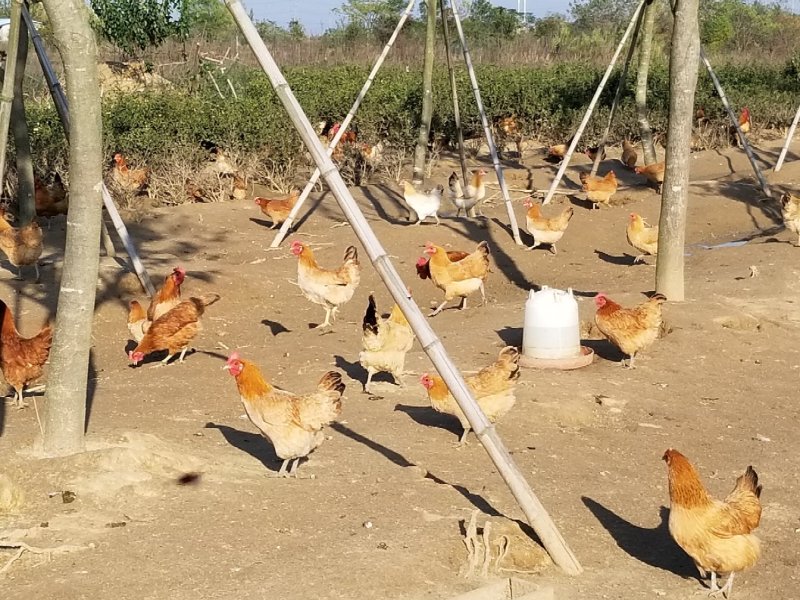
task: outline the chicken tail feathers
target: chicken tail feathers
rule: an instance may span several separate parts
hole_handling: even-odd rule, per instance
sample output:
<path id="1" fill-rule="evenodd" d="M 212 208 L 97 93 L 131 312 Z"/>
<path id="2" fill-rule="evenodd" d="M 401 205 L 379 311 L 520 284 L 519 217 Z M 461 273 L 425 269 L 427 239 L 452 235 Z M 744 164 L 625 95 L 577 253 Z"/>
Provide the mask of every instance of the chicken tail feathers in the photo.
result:
<path id="1" fill-rule="evenodd" d="M 375 300 L 373 295 L 370 294 L 367 308 L 362 323 L 362 329 L 364 333 L 369 332 L 374 335 L 378 335 L 378 330 L 377 309 Z"/>
<path id="2" fill-rule="evenodd" d="M 341 409 L 341 398 L 346 387 L 342 380 L 341 374 L 335 371 L 329 371 L 323 375 L 318 385 L 318 390 L 322 392 L 334 392 L 338 395 L 333 402 L 333 406 L 337 414 Z"/>
<path id="3" fill-rule="evenodd" d="M 351 260 L 358 263 L 358 255 L 356 247 L 351 245 L 346 248 L 344 255 L 344 262 Z"/>
<path id="4" fill-rule="evenodd" d="M 650 301 L 660 305 L 667 301 L 667 298 L 663 294 L 657 293 L 650 297 Z"/>
<path id="5" fill-rule="evenodd" d="M 213 293 L 200 296 L 194 298 L 201 303 L 203 307 L 209 306 L 215 303 L 222 298 L 218 293 Z"/>
<path id="6" fill-rule="evenodd" d="M 507 346 L 501 350 L 498 359 L 508 371 L 510 380 L 515 380 L 519 378 L 520 374 L 519 362 L 520 358 L 520 352 L 515 346 Z"/>
<path id="7" fill-rule="evenodd" d="M 489 242 L 483 241 L 481 242 L 480 242 L 477 248 L 486 259 L 490 256 L 490 249 L 488 243 Z"/>
<path id="8" fill-rule="evenodd" d="M 763 486 L 758 484 L 759 478 L 752 466 L 748 466 L 744 474 L 737 479 L 736 487 L 742 490 L 751 492 L 756 495 L 759 499 L 760 497 Z"/>

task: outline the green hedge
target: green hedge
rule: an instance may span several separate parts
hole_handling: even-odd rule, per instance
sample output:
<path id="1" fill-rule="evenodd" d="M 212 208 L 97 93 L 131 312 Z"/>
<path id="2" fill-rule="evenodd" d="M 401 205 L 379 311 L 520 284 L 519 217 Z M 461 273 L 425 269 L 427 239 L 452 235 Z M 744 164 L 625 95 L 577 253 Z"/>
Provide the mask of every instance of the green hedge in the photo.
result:
<path id="1" fill-rule="evenodd" d="M 182 88 L 122 96 L 104 101 L 103 118 L 107 155 L 121 150 L 138 162 L 167 160 L 177 147 L 195 147 L 200 139 L 211 139 L 238 152 L 256 151 L 279 164 L 300 156 L 300 141 L 263 73 L 243 68 L 229 73 L 240 98 L 222 100 L 210 85 L 190 94 Z M 484 103 L 490 116 L 512 113 L 518 116 L 526 134 L 546 143 L 568 139 L 577 125 L 602 75 L 601 69 L 581 64 L 565 64 L 543 68 L 479 68 L 477 74 Z M 355 120 L 361 140 L 374 142 L 382 138 L 392 145 L 409 149 L 413 146 L 421 100 L 421 73 L 386 67 L 379 73 Z M 719 67 L 718 74 L 734 107 L 749 105 L 756 127 L 789 125 L 800 96 L 800 80 L 781 66 Z M 287 79 L 312 122 L 328 117 L 343 119 L 368 75 L 368 68 L 352 66 L 322 67 L 316 66 L 287 70 Z M 37 170 L 62 169 L 66 159 L 61 129 L 51 104 L 29 104 L 29 116 Z M 657 63 L 651 70 L 649 100 L 651 122 L 656 130 L 665 131 L 668 105 L 668 68 Z M 446 138 L 453 136 L 453 118 L 446 70 L 440 69 L 435 72 L 434 130 Z M 627 136 L 638 137 L 633 98 L 633 80 L 629 80 L 611 140 Z M 704 71 L 698 84 L 697 105 L 704 107 L 707 117 L 723 126 L 726 116 Z M 465 70 L 459 70 L 457 77 L 463 121 L 467 130 L 479 131 L 479 120 Z M 604 127 L 618 78 L 618 72 L 613 75 L 585 135 L 588 143 L 597 138 Z"/>

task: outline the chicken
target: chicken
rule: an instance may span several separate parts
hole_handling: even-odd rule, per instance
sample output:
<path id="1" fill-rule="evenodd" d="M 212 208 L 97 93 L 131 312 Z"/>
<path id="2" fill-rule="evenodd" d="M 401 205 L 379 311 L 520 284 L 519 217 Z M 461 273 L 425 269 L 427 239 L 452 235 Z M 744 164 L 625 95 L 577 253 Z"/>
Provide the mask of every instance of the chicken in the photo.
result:
<path id="1" fill-rule="evenodd" d="M 748 134 L 751 129 L 751 115 L 748 107 L 743 107 L 740 113 L 738 121 L 739 127 L 743 134 Z M 735 127 L 734 129 L 734 135 L 735 133 Z"/>
<path id="2" fill-rule="evenodd" d="M 451 299 L 458 297 L 462 298 L 461 309 L 465 309 L 468 295 L 479 290 L 482 298 L 482 304 L 485 304 L 485 293 L 484 282 L 489 272 L 490 261 L 489 260 L 490 251 L 487 241 L 479 242 L 476 251 L 459 261 L 453 263 L 444 249 L 429 242 L 425 245 L 425 252 L 429 257 L 428 264 L 432 281 L 439 288 L 445 292 L 445 300 L 428 316 L 436 316 Z"/>
<path id="3" fill-rule="evenodd" d="M 7 383 L 14 388 L 17 408 L 22 408 L 26 406 L 23 399 L 23 394 L 25 386 L 41 377 L 43 371 L 43 367 L 47 361 L 52 341 L 52 328 L 49 323 L 45 324 L 36 336 L 29 338 L 22 338 L 16 328 L 14 318 L 8 306 L 0 299 L 0 310 L 2 314 L 0 326 L 0 368 Z"/>
<path id="4" fill-rule="evenodd" d="M 166 276 L 162 286 L 151 300 L 147 312 L 147 320 L 153 322 L 177 305 L 181 300 L 181 287 L 186 275 L 186 271 L 179 266 L 174 268 L 172 272 Z"/>
<path id="5" fill-rule="evenodd" d="M 335 420 L 341 413 L 341 401 L 345 386 L 339 373 L 331 370 L 323 375 L 315 392 L 302 396 L 274 387 L 265 380 L 258 367 L 252 362 L 243 359 L 234 351 L 228 358 L 224 367 L 235 379 L 242 403 L 249 419 L 272 444 L 276 454 L 283 462 L 278 475 L 283 477 L 294 475 L 300 460 L 322 444 L 325 438 L 323 428 Z M 287 473 L 287 466 L 293 461 L 291 468 Z"/>
<path id="6" fill-rule="evenodd" d="M 351 129 L 344 132 L 341 137 L 338 145 L 341 145 L 349 143 L 351 144 L 357 142 L 357 133 Z M 328 136 L 331 141 L 336 135 L 341 127 L 341 123 L 337 122 L 330 127 Z"/>
<path id="7" fill-rule="evenodd" d="M 414 212 L 417 217 L 416 225 L 420 225 L 427 217 L 433 216 L 438 226 L 440 223 L 438 214 L 441 204 L 441 198 L 444 188 L 440 185 L 430 192 L 421 193 L 416 190 L 411 183 L 406 180 L 401 180 L 400 183 L 403 187 L 403 196 L 406 203 Z"/>
<path id="8" fill-rule="evenodd" d="M 505 143 L 509 140 L 513 140 L 517 147 L 518 156 L 522 158 L 522 144 L 523 138 L 520 125 L 516 116 L 512 114 L 506 114 L 506 115 L 494 117 L 492 121 L 493 128 L 496 133 L 496 136 L 499 142 L 499 150 L 504 151 Z"/>
<path id="9" fill-rule="evenodd" d="M 429 260 L 430 258 L 420 257 L 416 264 L 416 268 L 419 278 L 423 280 L 431 278 Z M 469 256 L 469 253 L 460 251 L 447 251 L 447 255 L 450 261 L 454 263 L 459 261 Z"/>
<path id="10" fill-rule="evenodd" d="M 760 499 L 762 488 L 758 481 L 758 476 L 752 466 L 748 466 L 744 474 L 738 477 L 733 489 L 724 501 L 715 500 L 706 490 L 696 470 L 686 457 L 676 450 L 669 448 L 662 457 L 667 464 L 670 502 L 669 531 L 676 543 L 693 559 L 702 578 L 711 573 L 710 595 L 730 596 L 735 573 L 751 567 L 757 562 L 761 552 L 759 539 L 751 532 L 759 526 L 762 510 Z M 731 573 L 721 590 L 717 585 L 717 573 Z"/>
<path id="11" fill-rule="evenodd" d="M 515 385 L 519 375 L 519 352 L 514 346 L 507 346 L 500 351 L 498 359 L 491 365 L 484 368 L 475 375 L 466 378 L 466 382 L 479 406 L 489 421 L 494 423 L 510 411 L 515 402 Z M 441 377 L 424 373 L 420 381 L 427 391 L 432 408 L 438 412 L 452 415 L 458 419 L 463 429 L 458 445 L 463 445 L 471 428 L 469 422 Z"/>
<path id="12" fill-rule="evenodd" d="M 594 203 L 593 206 L 598 209 L 600 204 L 610 204 L 611 197 L 616 193 L 618 186 L 618 182 L 614 171 L 609 171 L 604 177 L 592 176 L 586 173 L 581 173 L 580 178 L 583 185 L 582 188 L 587 194 L 587 199 Z"/>
<path id="13" fill-rule="evenodd" d="M 269 218 L 273 222 L 269 229 L 273 229 L 286 221 L 291 211 L 297 202 L 299 195 L 299 190 L 293 189 L 289 195 L 282 198 L 273 199 L 262 197 L 255 197 L 255 203 L 260 206 L 262 213 Z"/>
<path id="14" fill-rule="evenodd" d="M 180 352 L 179 362 L 183 362 L 191 341 L 202 329 L 200 318 L 204 313 L 206 307 L 220 300 L 220 294 L 209 294 L 201 297 L 192 297 L 178 304 L 153 322 L 135 349 L 129 352 L 129 359 L 134 366 L 138 365 L 149 353 L 167 349 L 168 354 L 157 366 L 165 366 L 176 353 Z"/>
<path id="15" fill-rule="evenodd" d="M 22 227 L 16 228 L 12 227 L 6 219 L 6 213 L 0 209 L 0 250 L 5 253 L 10 263 L 18 269 L 18 279 L 22 279 L 22 267 L 33 265 L 35 270 L 37 283 L 40 279 L 38 261 L 43 251 L 43 232 L 35 220 Z"/>
<path id="16" fill-rule="evenodd" d="M 667 300 L 663 294 L 655 294 L 646 301 L 631 309 L 622 307 L 600 292 L 594 299 L 596 307 L 595 322 L 600 332 L 624 353 L 629 355 L 628 368 L 634 368 L 635 355 L 650 346 L 658 337 L 662 321 L 662 304 Z"/>
<path id="17" fill-rule="evenodd" d="M 362 143 L 360 146 L 360 154 L 365 163 L 368 167 L 373 168 L 380 163 L 383 157 L 384 145 L 380 140 L 377 144 L 371 145 L 367 143 Z"/>
<path id="18" fill-rule="evenodd" d="M 781 198 L 782 210 L 782 215 L 785 226 L 791 231 L 798 235 L 798 239 L 794 246 L 800 247 L 800 198 L 794 196 L 786 192 Z"/>
<path id="19" fill-rule="evenodd" d="M 311 248 L 296 239 L 291 245 L 291 253 L 298 257 L 298 272 L 297 283 L 305 297 L 312 302 L 323 306 L 326 312 L 325 321 L 316 327 L 323 328 L 331 326 L 340 307 L 351 299 L 360 282 L 360 266 L 358 260 L 357 249 L 353 246 L 348 246 L 345 251 L 342 265 L 335 271 L 323 269 L 317 263 Z"/>
<path id="20" fill-rule="evenodd" d="M 150 173 L 149 169 L 145 168 L 130 169 L 127 164 L 126 160 L 121 153 L 116 153 L 113 158 L 115 164 L 112 169 L 112 179 L 122 190 L 132 193 L 137 193 L 143 190 L 149 180 Z"/>
<path id="21" fill-rule="evenodd" d="M 456 216 L 460 215 L 461 210 L 464 210 L 465 215 L 475 217 L 475 207 L 486 197 L 486 190 L 484 178 L 487 173 L 484 169 L 472 170 L 472 178 L 464 191 L 457 175 L 454 171 L 449 178 L 449 197 L 457 209 Z"/>
<path id="22" fill-rule="evenodd" d="M 647 226 L 641 216 L 635 213 L 630 213 L 629 220 L 626 231 L 628 241 L 631 246 L 641 253 L 634 258 L 633 265 L 644 260 L 645 255 L 656 256 L 658 249 L 658 240 L 659 230 L 658 226 Z"/>
<path id="23" fill-rule="evenodd" d="M 231 196 L 235 199 L 240 200 L 246 199 L 248 187 L 246 176 L 240 172 L 236 172 L 233 176 Z"/>
<path id="24" fill-rule="evenodd" d="M 67 214 L 68 206 L 68 199 L 67 192 L 60 175 L 56 172 L 54 174 L 52 183 L 46 184 L 37 178 L 34 180 L 35 194 L 35 207 L 37 216 L 44 217 L 53 217 L 58 215 Z"/>
<path id="25" fill-rule="evenodd" d="M 593 161 L 596 159 L 598 152 L 601 151 L 599 145 L 594 147 L 587 147 L 584 153 L 589 159 Z M 601 160 L 605 160 L 606 154 L 605 147 L 603 147 L 601 154 Z"/>
<path id="26" fill-rule="evenodd" d="M 665 162 L 661 160 L 661 162 L 648 164 L 642 167 L 635 167 L 634 169 L 635 173 L 643 175 L 648 181 L 648 182 L 656 187 L 657 193 L 661 194 L 661 189 L 664 178 Z"/>
<path id="27" fill-rule="evenodd" d="M 149 329 L 152 323 L 147 317 L 147 313 L 139 301 L 133 300 L 129 304 L 128 329 L 134 341 L 138 343 L 142 340 L 145 334 Z"/>
<path id="28" fill-rule="evenodd" d="M 638 159 L 638 155 L 633 145 L 627 139 L 623 139 L 622 146 L 622 151 L 621 162 L 629 168 L 634 169 L 636 165 Z"/>
<path id="29" fill-rule="evenodd" d="M 572 136 L 566 143 L 554 145 L 547 148 L 545 160 L 551 163 L 560 163 L 564 158 L 569 147 L 572 143 L 574 136 Z"/>
<path id="30" fill-rule="evenodd" d="M 383 372 L 391 373 L 398 385 L 403 386 L 402 378 L 406 353 L 410 350 L 413 344 L 414 334 L 399 306 L 395 304 L 388 318 L 379 318 L 374 296 L 370 295 L 367 309 L 363 319 L 362 330 L 362 344 L 363 350 L 359 356 L 360 363 L 366 369 L 368 374 L 364 389 L 364 393 L 369 393 L 369 388 L 372 378 L 376 373 Z"/>
<path id="31" fill-rule="evenodd" d="M 574 211 L 572 207 L 566 207 L 558 216 L 550 218 L 544 217 L 541 212 L 540 206 L 529 197 L 525 200 L 524 205 L 528 210 L 526 214 L 527 231 L 534 237 L 534 244 L 528 248 L 533 249 L 542 244 L 548 244 L 553 255 L 557 253 L 556 244 L 562 237 L 573 215 Z"/>

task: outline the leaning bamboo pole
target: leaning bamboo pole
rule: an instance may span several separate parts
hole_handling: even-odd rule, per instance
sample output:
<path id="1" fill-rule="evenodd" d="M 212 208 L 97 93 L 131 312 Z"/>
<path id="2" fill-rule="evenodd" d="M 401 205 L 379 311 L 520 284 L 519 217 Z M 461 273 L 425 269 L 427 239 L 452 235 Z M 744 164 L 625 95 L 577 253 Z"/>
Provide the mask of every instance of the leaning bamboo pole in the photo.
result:
<path id="1" fill-rule="evenodd" d="M 18 50 L 18 43 L 22 21 L 20 17 L 22 4 L 19 0 L 13 0 L 10 6 L 10 25 L 4 77 L 0 99 L 0 193 L 5 188 L 3 186 L 7 153 L 8 135 L 9 131 L 14 90 L 15 73 Z"/>
<path id="2" fill-rule="evenodd" d="M 780 171 L 788 151 L 789 146 L 793 138 L 797 126 L 800 119 L 800 106 L 799 106 L 792 123 L 787 134 L 787 136 L 776 164 L 774 168 L 774 172 Z"/>
<path id="3" fill-rule="evenodd" d="M 331 156 L 355 115 L 396 40 L 406 21 L 413 10 L 416 0 L 410 0 L 397 25 L 392 35 L 387 42 L 375 63 L 368 77 L 355 101 L 329 145 L 327 151 L 328 156 Z M 279 246 L 287 234 L 304 203 L 320 177 L 320 171 L 318 167 L 312 175 L 280 229 L 269 247 L 274 248 Z"/>
<path id="4" fill-rule="evenodd" d="M 596 175 L 603 157 L 606 144 L 625 85 L 628 71 L 636 47 L 636 43 L 639 33 L 646 11 L 643 9 L 640 13 L 630 40 L 628 50 L 612 104 L 609 115 L 607 124 L 602 137 L 598 145 L 598 150 L 594 160 L 591 172 L 591 177 Z"/>
<path id="5" fill-rule="evenodd" d="M 460 18 L 458 12 L 458 4 L 456 0 L 450 0 L 451 10 L 459 37 L 473 92 L 484 130 L 491 157 L 503 198 L 505 203 L 514 240 L 518 246 L 522 244 L 515 213 L 505 181 L 503 170 L 499 158 L 491 129 L 483 104 L 481 94 Z"/>
<path id="6" fill-rule="evenodd" d="M 47 54 L 43 41 L 37 30 L 26 5 L 22 5 L 22 15 L 29 30 L 34 47 L 66 135 L 69 131 L 69 111 L 65 94 Z M 105 207 L 109 214 L 130 259 L 135 271 L 147 294 L 151 296 L 155 295 L 155 290 L 148 274 L 138 254 L 126 227 L 104 182 L 102 188 L 102 195 Z M 106 232 L 104 236 L 107 252 L 113 252 L 113 243 L 109 249 L 110 238 Z M 105 222 L 101 221 L 102 228 L 105 229 Z"/>
<path id="7" fill-rule="evenodd" d="M 463 134 L 460 116 L 460 112 L 455 74 L 450 49 L 450 37 L 446 11 L 445 0 L 439 0 L 445 50 L 446 61 L 452 98 L 454 114 L 454 123 L 456 131 L 461 171 L 465 190 L 469 179 L 464 145 Z"/>
<path id="8" fill-rule="evenodd" d="M 392 296 L 408 320 L 420 344 L 446 383 L 479 439 L 519 503 L 529 522 L 556 563 L 569 574 L 580 574 L 582 568 L 504 446 L 495 429 L 488 421 L 472 396 L 462 376 L 447 354 L 441 341 L 436 335 L 418 307 L 408 296 L 407 288 L 322 145 L 280 70 L 239 0 L 224 0 L 227 6 L 288 113 L 294 125 L 313 157 L 345 216 L 362 244 L 370 260 Z"/>
<path id="9" fill-rule="evenodd" d="M 628 38 L 639 20 L 639 16 L 648 0 L 642 0 L 635 11 L 627 28 L 604 74 L 580 124 L 565 155 L 546 195 L 543 204 L 549 204 L 569 164 L 571 158 L 589 121 L 602 92 L 610 76 L 614 66 Z"/>
<path id="10" fill-rule="evenodd" d="M 761 189 L 767 198 L 771 198 L 772 194 L 769 186 L 757 162 L 747 139 L 739 125 L 738 119 L 731 106 L 719 80 L 706 55 L 702 47 L 700 49 L 700 59 L 706 68 L 711 78 L 717 92 L 737 133 L 739 139 L 750 163 L 759 182 Z"/>
<path id="11" fill-rule="evenodd" d="M 11 112 L 11 129 L 14 142 L 17 179 L 17 214 L 19 227 L 27 225 L 36 217 L 35 194 L 35 182 L 29 130 L 26 115 L 23 90 L 29 45 L 27 28 L 24 22 L 20 19 L 16 66 L 14 70 L 14 88 Z M 14 0 L 16 4 L 22 0 Z"/>

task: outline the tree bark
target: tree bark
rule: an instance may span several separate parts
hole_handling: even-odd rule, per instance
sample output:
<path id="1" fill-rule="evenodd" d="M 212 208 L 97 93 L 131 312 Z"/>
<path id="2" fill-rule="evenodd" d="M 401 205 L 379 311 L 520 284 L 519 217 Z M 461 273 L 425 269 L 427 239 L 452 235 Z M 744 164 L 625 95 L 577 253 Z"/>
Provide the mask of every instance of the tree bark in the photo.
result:
<path id="1" fill-rule="evenodd" d="M 14 139 L 18 183 L 17 198 L 19 225 L 23 226 L 28 224 L 35 217 L 34 184 L 34 177 L 30 141 L 26 117 L 23 93 L 23 85 L 28 52 L 28 33 L 26 25 L 20 17 L 18 47 L 14 77 L 14 95 L 11 111 L 11 126 Z"/>
<path id="2" fill-rule="evenodd" d="M 98 274 L 101 219 L 102 154 L 101 149 L 102 132 L 99 86 L 97 76 L 97 50 L 87 8 L 83 0 L 44 0 L 44 5 L 53 28 L 56 43 L 63 57 L 68 101 L 71 111 L 69 138 L 70 199 L 63 271 L 59 290 L 54 337 L 51 353 L 44 419 L 43 452 L 49 456 L 61 456 L 80 452 L 83 448 L 91 334 Z"/>
<path id="3" fill-rule="evenodd" d="M 670 102 L 666 157 L 666 167 L 662 195 L 656 276 L 656 289 L 671 301 L 684 301 L 684 248 L 690 162 L 690 145 L 694 112 L 693 108 L 698 74 L 700 47 L 698 15 L 699 0 L 677 0 L 671 45 L 670 66 Z"/>
<path id="4" fill-rule="evenodd" d="M 642 143 L 644 164 L 651 164 L 657 162 L 652 133 L 647 114 L 647 85 L 652 52 L 652 47 L 656 9 L 652 2 L 646 6 L 642 33 L 640 37 L 639 60 L 637 76 L 637 83 L 635 97 L 637 109 L 637 115 Z"/>
<path id="5" fill-rule="evenodd" d="M 435 56 L 436 22 L 436 8 L 434 0 L 426 0 L 427 27 L 423 71 L 423 97 L 419 133 L 415 151 L 413 173 L 413 184 L 421 184 L 424 179 L 425 167 L 433 108 L 433 96 L 432 81 Z"/>

